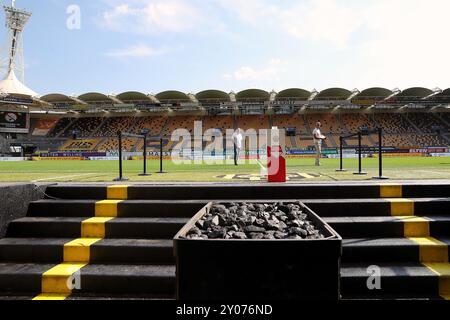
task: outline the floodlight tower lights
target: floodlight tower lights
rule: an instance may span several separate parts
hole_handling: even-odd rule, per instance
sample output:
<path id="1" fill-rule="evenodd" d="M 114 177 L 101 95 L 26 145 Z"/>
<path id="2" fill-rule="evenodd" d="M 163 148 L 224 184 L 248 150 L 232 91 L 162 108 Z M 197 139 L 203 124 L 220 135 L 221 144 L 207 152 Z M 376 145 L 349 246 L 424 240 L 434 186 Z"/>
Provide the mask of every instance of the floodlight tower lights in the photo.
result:
<path id="1" fill-rule="evenodd" d="M 12 0 L 11 6 L 4 6 L 6 17 L 6 27 L 9 31 L 9 41 L 10 45 L 8 65 L 7 74 L 9 74 L 14 70 L 15 66 L 15 61 L 18 55 L 23 55 L 22 47 L 22 35 L 25 25 L 28 21 L 31 16 L 31 13 L 26 11 L 15 8 L 15 0 Z M 24 71 L 22 66 L 18 66 L 20 72 L 23 76 Z"/>

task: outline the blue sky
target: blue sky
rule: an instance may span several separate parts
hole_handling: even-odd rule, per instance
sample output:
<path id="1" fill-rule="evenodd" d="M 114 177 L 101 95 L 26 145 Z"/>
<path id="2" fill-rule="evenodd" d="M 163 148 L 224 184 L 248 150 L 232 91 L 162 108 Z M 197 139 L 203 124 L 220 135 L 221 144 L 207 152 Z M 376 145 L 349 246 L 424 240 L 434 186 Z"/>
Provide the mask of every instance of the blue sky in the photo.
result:
<path id="1" fill-rule="evenodd" d="M 440 87 L 444 89 L 450 87 L 450 43 L 448 39 L 450 2 L 446 0 L 220 0 L 31 0 L 17 0 L 16 6 L 32 11 L 33 15 L 25 30 L 26 85 L 41 94 L 59 92 L 72 95 L 93 91 L 117 94 L 131 89 L 151 94 L 171 89 L 194 93 L 206 89 L 219 89 L 230 92 L 250 88 L 282 90 L 291 87 L 319 90 L 337 86 L 349 89 L 376 86 L 404 89 L 411 86 Z M 80 29 L 69 29 L 66 21 L 73 22 L 73 11 L 67 12 L 75 4 L 80 11 Z M 5 29 L 1 27 L 0 38 L 6 39 Z"/>

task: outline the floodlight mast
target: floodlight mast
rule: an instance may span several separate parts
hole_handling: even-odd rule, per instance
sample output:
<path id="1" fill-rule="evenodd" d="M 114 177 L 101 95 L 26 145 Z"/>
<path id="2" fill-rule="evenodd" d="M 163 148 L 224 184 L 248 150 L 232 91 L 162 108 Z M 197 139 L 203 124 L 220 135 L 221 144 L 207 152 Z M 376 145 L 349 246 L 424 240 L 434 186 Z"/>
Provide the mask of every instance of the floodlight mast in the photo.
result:
<path id="1" fill-rule="evenodd" d="M 31 16 L 31 13 L 26 11 L 15 8 L 15 0 L 12 0 L 11 6 L 4 6 L 6 17 L 6 28 L 8 28 L 9 37 L 7 42 L 10 44 L 8 60 L 7 75 L 11 74 L 15 68 L 22 77 L 22 82 L 24 77 L 23 52 L 23 41 L 22 34 L 25 26 Z M 20 57 L 22 63 L 16 63 L 17 57 Z"/>

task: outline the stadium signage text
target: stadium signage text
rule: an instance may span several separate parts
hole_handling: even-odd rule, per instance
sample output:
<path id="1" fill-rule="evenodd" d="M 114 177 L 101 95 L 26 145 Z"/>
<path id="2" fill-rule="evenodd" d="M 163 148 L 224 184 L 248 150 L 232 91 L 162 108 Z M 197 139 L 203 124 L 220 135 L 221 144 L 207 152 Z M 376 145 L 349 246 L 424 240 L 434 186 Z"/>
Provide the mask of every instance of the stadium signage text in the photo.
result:
<path id="1" fill-rule="evenodd" d="M 72 157 L 81 157 L 85 158 L 92 157 L 106 157 L 106 152 L 56 152 L 54 153 L 43 153 L 39 155 L 40 157 L 44 158 L 51 157 L 55 158 Z"/>
<path id="2" fill-rule="evenodd" d="M 1 102 L 9 104 L 30 105 L 34 104 L 32 99 L 21 98 L 12 96 L 7 96 L 5 97 L 1 97 L 0 100 Z"/>
<path id="3" fill-rule="evenodd" d="M 0 132 L 24 133 L 28 133 L 29 129 L 29 113 L 23 112 L 4 111 L 0 111 Z"/>

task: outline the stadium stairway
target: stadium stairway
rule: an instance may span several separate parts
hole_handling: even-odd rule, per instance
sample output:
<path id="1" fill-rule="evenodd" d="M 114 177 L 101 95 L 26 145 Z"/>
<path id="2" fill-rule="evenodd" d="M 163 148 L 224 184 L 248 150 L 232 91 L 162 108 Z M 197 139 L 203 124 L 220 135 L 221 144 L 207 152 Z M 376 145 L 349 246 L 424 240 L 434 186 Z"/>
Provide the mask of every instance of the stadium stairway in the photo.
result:
<path id="1" fill-rule="evenodd" d="M 373 184 L 369 183 L 342 183 L 338 184 L 272 185 L 167 185 L 115 186 L 93 185 L 57 185 L 46 188 L 47 199 L 31 203 L 27 217 L 11 222 L 5 239 L 0 240 L 0 296 L 4 299 L 175 299 L 175 272 L 172 237 L 203 205 L 212 200 L 284 200 L 301 199 L 343 236 L 343 252 L 341 274 L 341 293 L 343 299 L 450 299 L 450 272 L 449 255 L 450 233 L 450 183 Z"/>
<path id="2" fill-rule="evenodd" d="M 31 203 L 27 217 L 12 222 L 9 226 L 6 239 L 0 240 L 0 289 L 4 299 L 24 299 L 47 300 L 80 299 L 173 299 L 175 292 L 175 272 L 172 239 L 177 232 L 202 205 L 198 203 L 155 201 L 132 201 L 122 203 L 121 199 L 126 199 L 126 187 L 108 188 L 107 200 L 54 200 L 48 199 Z"/>

